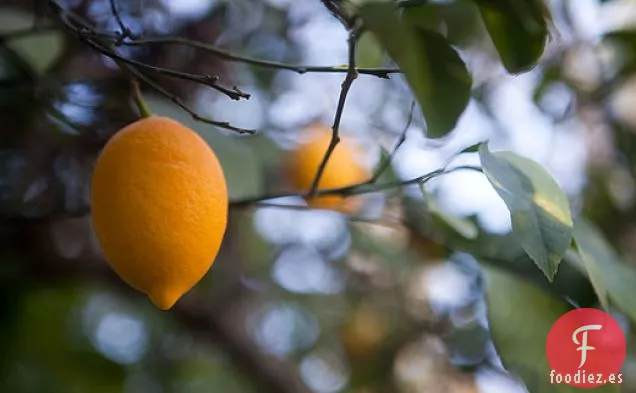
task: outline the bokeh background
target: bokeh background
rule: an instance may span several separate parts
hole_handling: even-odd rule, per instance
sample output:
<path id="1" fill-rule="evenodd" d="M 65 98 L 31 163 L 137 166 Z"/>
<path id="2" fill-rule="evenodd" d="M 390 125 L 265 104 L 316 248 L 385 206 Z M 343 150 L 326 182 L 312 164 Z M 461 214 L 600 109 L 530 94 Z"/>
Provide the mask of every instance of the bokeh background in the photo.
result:
<path id="1" fill-rule="evenodd" d="M 94 238 L 89 213 L 90 174 L 99 150 L 114 132 L 137 117 L 130 99 L 129 77 L 110 59 L 98 54 L 60 26 L 47 1 L 1 0 L 0 13 L 0 391 L 14 393 L 315 392 L 512 393 L 525 391 L 524 385 L 505 372 L 491 342 L 485 317 L 482 282 L 477 262 L 468 254 L 450 253 L 425 238 L 415 238 L 404 224 L 404 199 L 424 203 L 419 186 L 366 194 L 364 210 L 356 217 L 304 208 L 303 199 L 292 197 L 268 201 L 281 207 L 238 204 L 231 209 L 230 224 L 220 255 L 206 278 L 171 311 L 158 312 L 143 295 L 127 288 L 109 269 Z M 549 0 L 555 23 L 553 36 L 538 68 L 516 77 L 505 73 L 472 1 L 427 1 L 424 24 L 445 34 L 460 53 L 474 78 L 473 97 L 454 132 L 443 141 L 426 139 L 422 114 L 410 111 L 413 98 L 401 75 L 383 79 L 363 74 L 354 82 L 340 128 L 365 146 L 370 167 L 393 148 L 406 129 L 406 138 L 380 181 L 408 180 L 440 168 L 453 159 L 453 165 L 478 165 L 475 154 L 454 155 L 474 143 L 490 140 L 492 150 L 510 149 L 544 164 L 568 195 L 575 212 L 585 212 L 628 259 L 636 262 L 635 110 L 636 0 Z M 198 113 L 258 131 L 256 136 L 241 136 L 196 121 L 166 98 L 143 90 L 153 112 L 173 117 L 199 132 L 219 154 L 234 202 L 289 190 L 285 174 L 285 153 L 302 141 L 302 128 L 313 122 L 332 123 L 344 73 L 297 73 L 232 62 L 180 45 L 144 45 L 118 48 L 120 54 L 147 63 L 191 73 L 218 73 L 224 85 L 236 85 L 252 95 L 249 100 L 233 101 L 211 89 L 177 79 L 159 78 L 160 84 L 188 102 Z M 347 64 L 347 32 L 319 0 L 118 0 L 120 18 L 137 35 L 182 37 L 207 42 L 242 56 L 293 64 L 334 66 Z M 459 171 L 426 182 L 426 190 L 443 213 L 491 234 L 510 232 L 509 212 L 481 172 Z M 107 0 L 66 0 L 59 3 L 94 22 L 98 30 L 115 32 L 120 28 Z M 357 62 L 360 67 L 389 67 L 389 60 L 370 35 L 362 35 Z M 622 392 L 636 391 L 633 354 L 630 347 Z M 630 324 L 619 314 L 615 315 L 630 334 Z M 622 30 L 609 41 L 606 33 Z"/>

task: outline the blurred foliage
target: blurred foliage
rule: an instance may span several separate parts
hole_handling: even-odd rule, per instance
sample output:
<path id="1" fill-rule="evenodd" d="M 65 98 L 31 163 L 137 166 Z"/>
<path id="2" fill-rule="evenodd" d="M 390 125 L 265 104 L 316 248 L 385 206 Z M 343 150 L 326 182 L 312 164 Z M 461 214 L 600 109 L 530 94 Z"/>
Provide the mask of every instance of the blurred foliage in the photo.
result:
<path id="1" fill-rule="evenodd" d="M 636 392 L 634 335 L 636 284 L 636 162 L 634 73 L 636 69 L 636 15 L 627 0 L 588 2 L 614 27 L 597 34 L 596 26 L 581 25 L 576 3 L 568 0 L 339 1 L 165 0 L 126 1 L 80 0 L 27 2 L 7 0 L 0 5 L 0 287 L 0 392 L 252 392 L 484 392 L 521 389 L 521 380 L 530 392 L 570 392 L 573 388 L 549 385 L 544 345 L 548 329 L 561 314 L 575 307 L 597 307 L 610 311 L 625 327 L 628 346 L 624 385 L 597 387 L 596 391 Z M 86 44 L 91 35 L 65 27 L 54 3 L 88 21 L 119 56 L 161 68 L 192 74 L 218 74 L 222 86 L 238 86 L 252 97 L 238 102 L 192 81 L 144 73 L 169 94 L 142 83 L 144 97 L 155 114 L 172 117 L 198 132 L 216 150 L 227 177 L 232 204 L 230 224 L 221 254 L 204 280 L 172 312 L 158 313 L 142 296 L 127 288 L 108 270 L 91 231 L 88 199 L 91 168 L 102 146 L 117 130 L 137 117 L 131 98 L 130 75 Z M 267 199 L 268 207 L 254 200 L 288 193 L 286 152 L 300 140 L 298 131 L 314 120 L 331 125 L 347 61 L 346 22 L 361 32 L 355 54 L 359 70 L 344 111 L 342 132 L 353 134 L 369 147 L 369 161 L 379 168 L 389 164 L 375 182 L 353 190 L 365 191 L 365 208 L 356 216 L 307 209 L 299 195 Z M 573 134 L 585 143 L 586 153 L 580 188 L 561 185 L 575 174 L 556 175 L 559 164 L 574 159 L 568 146 L 526 157 L 512 149 L 513 127 L 501 120 L 504 108 L 496 93 L 506 85 L 527 86 L 534 119 L 520 118 L 532 130 L 547 122 L 555 140 Z M 482 177 L 509 210 L 512 227 L 505 233 L 495 233 L 480 214 L 454 211 L 441 181 L 462 171 Z M 260 130 L 256 136 L 240 135 L 200 122 L 176 104 L 175 97 L 200 115 Z M 132 40 L 172 38 L 205 42 L 239 57 L 174 43 L 131 44 Z M 430 161 L 434 151 L 447 165 L 421 167 L 415 158 L 404 164 L 408 150 Z M 612 25 L 611 9 L 631 22 Z M 488 125 L 479 127 L 471 111 L 479 112 Z M 544 155 L 558 163 L 550 166 L 535 158 Z M 458 196 L 465 200 L 478 199 L 478 192 Z M 321 72 L 304 72 L 304 64 L 318 67 Z M 135 34 L 124 36 L 119 21 Z"/>
<path id="2" fill-rule="evenodd" d="M 427 127 L 427 136 L 434 138 L 442 137 L 453 129 L 459 116 L 466 107 L 470 94 L 471 78 L 459 56 L 442 36 L 433 31 L 420 28 L 410 20 L 417 20 L 419 15 L 413 15 L 407 8 L 403 20 L 391 19 L 392 4 L 371 2 L 363 6 L 360 10 L 365 25 L 387 49 L 391 56 L 404 72 L 419 102 L 426 117 Z"/>

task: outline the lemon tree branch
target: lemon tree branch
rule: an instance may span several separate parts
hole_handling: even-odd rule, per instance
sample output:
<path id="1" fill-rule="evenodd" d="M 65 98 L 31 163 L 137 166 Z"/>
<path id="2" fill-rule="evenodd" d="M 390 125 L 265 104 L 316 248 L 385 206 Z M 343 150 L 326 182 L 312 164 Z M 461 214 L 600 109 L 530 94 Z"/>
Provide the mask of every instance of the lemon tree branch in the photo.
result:
<path id="1" fill-rule="evenodd" d="M 236 312 L 240 307 L 245 291 L 238 279 L 229 281 L 235 284 L 213 296 L 216 300 L 211 302 L 209 293 L 193 293 L 174 307 L 170 314 L 176 322 L 189 332 L 219 346 L 227 355 L 232 364 L 249 377 L 248 381 L 254 385 L 257 391 L 269 393 L 311 393 L 310 389 L 304 384 L 295 364 L 264 353 L 245 331 L 236 327 L 245 325 L 245 313 Z M 82 282 L 106 284 L 123 295 L 135 299 L 140 294 L 126 285 L 108 266 L 107 262 L 101 257 L 85 257 L 69 259 L 60 256 L 44 247 L 33 247 L 33 244 L 41 244 L 47 241 L 42 235 L 49 231 L 40 231 L 41 227 L 25 223 L 15 225 L 5 228 L 0 222 L 0 233 L 8 235 L 0 237 L 0 246 L 4 250 L 20 257 L 20 266 L 25 279 L 48 283 L 66 281 L 70 278 Z M 228 255 L 229 260 L 235 261 L 232 255 Z"/>
<path id="2" fill-rule="evenodd" d="M 329 189 L 322 189 L 315 192 L 315 196 L 334 195 L 349 196 L 366 194 L 417 184 L 422 184 L 436 177 L 461 170 L 468 170 L 482 172 L 481 168 L 477 166 L 462 165 L 450 168 L 441 168 L 423 175 L 403 181 L 388 182 L 379 184 L 374 184 L 368 181 L 346 187 Z M 264 202 L 275 199 L 286 197 L 304 196 L 303 194 L 295 193 L 276 193 L 257 197 L 231 201 L 231 207 L 242 207 L 255 205 L 259 205 Z M 278 207 L 288 207 L 282 204 Z M 291 210 L 297 206 L 290 206 Z"/>
<path id="3" fill-rule="evenodd" d="M 356 51 L 358 35 L 358 30 L 354 28 L 350 31 L 348 41 L 348 67 L 346 76 L 342 84 L 336 112 L 334 122 L 332 128 L 332 136 L 326 152 L 318 168 L 311 186 L 306 196 L 311 197 L 315 195 L 321 178 L 328 162 L 333 152 L 340 141 L 339 133 L 339 129 L 348 93 L 353 83 L 358 76 L 356 68 Z"/>
<path id="4" fill-rule="evenodd" d="M 142 62 L 126 58 L 114 52 L 109 46 L 114 45 L 132 33 L 122 22 L 123 30 L 122 34 L 115 34 L 95 31 L 84 18 L 65 8 L 55 0 L 49 0 L 50 3 L 63 25 L 82 41 L 98 52 L 112 59 L 122 70 L 132 74 L 137 80 L 141 81 L 176 104 L 192 116 L 195 120 L 240 133 L 253 134 L 255 130 L 245 129 L 233 126 L 227 122 L 210 119 L 200 115 L 189 107 L 179 98 L 172 94 L 144 74 L 149 72 L 180 79 L 188 80 L 214 88 L 228 95 L 234 99 L 249 98 L 249 94 L 243 92 L 236 87 L 228 89 L 217 84 L 218 77 L 211 75 L 194 75 L 160 67 L 153 66 Z M 113 13 L 118 12 L 113 4 Z"/>
<path id="5" fill-rule="evenodd" d="M 349 68 L 340 66 L 324 66 L 296 65 L 273 61 L 258 59 L 233 53 L 222 49 L 208 43 L 177 37 L 164 37 L 152 38 L 139 38 L 127 40 L 122 40 L 115 45 L 130 46 L 141 46 L 153 44 L 162 45 L 181 45 L 195 48 L 225 60 L 243 63 L 264 68 L 285 70 L 295 72 L 299 74 L 312 73 L 347 73 Z M 356 68 L 358 74 L 372 75 L 384 79 L 388 79 L 390 74 L 403 72 L 398 68 Z"/>
<path id="6" fill-rule="evenodd" d="M 129 28 L 124 24 L 123 20 L 120 15 L 117 8 L 116 0 L 109 0 L 111 11 L 111 12 L 115 18 L 120 28 L 121 32 L 121 37 L 131 36 L 131 32 Z"/>
<path id="7" fill-rule="evenodd" d="M 144 70 L 150 72 L 169 77 L 181 79 L 194 82 L 214 89 L 226 95 L 231 99 L 235 100 L 244 99 L 249 99 L 250 95 L 235 86 L 228 88 L 219 84 L 219 77 L 216 75 L 206 75 L 192 74 L 178 71 L 167 68 L 155 66 L 139 61 L 127 58 L 117 53 L 106 44 L 97 38 L 104 38 L 110 36 L 107 34 L 102 34 L 97 32 L 88 25 L 86 21 L 65 9 L 55 0 L 49 0 L 56 11 L 65 27 L 75 34 L 76 37 L 101 54 L 114 60 L 118 60 Z M 121 35 L 109 35 L 112 37 L 116 37 L 121 40 Z"/>
<path id="8" fill-rule="evenodd" d="M 237 87 L 228 88 L 218 84 L 219 78 L 217 75 L 203 75 L 193 74 L 155 66 L 131 59 L 125 57 L 116 53 L 107 47 L 90 38 L 92 34 L 89 32 L 77 30 L 78 37 L 98 52 L 114 60 L 118 60 L 133 66 L 161 75 L 191 81 L 212 88 L 224 94 L 233 100 L 250 99 L 250 94 L 244 92 Z"/>
<path id="9" fill-rule="evenodd" d="M 413 119 L 414 111 L 416 103 L 417 102 L 413 101 L 410 110 L 408 120 L 395 145 L 393 149 L 389 155 L 381 162 L 376 171 L 372 177 L 368 182 L 370 184 L 375 183 L 380 177 L 389 167 L 395 155 L 399 149 L 406 140 L 406 135 L 411 124 Z"/>
<path id="10" fill-rule="evenodd" d="M 132 66 L 125 64 L 121 66 L 134 76 L 156 91 L 170 100 L 190 115 L 194 120 L 222 128 L 237 132 L 241 134 L 252 134 L 256 132 L 255 130 L 241 128 L 233 126 L 228 122 L 223 122 L 211 119 L 200 115 L 184 103 L 180 98 L 173 94 Z"/>

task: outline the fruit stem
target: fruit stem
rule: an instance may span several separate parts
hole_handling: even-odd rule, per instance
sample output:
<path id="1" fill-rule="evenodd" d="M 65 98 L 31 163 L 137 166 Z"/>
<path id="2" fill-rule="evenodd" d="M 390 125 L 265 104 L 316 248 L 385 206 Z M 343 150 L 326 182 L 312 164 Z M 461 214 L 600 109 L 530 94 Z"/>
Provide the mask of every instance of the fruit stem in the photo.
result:
<path id="1" fill-rule="evenodd" d="M 147 118 L 153 115 L 152 113 L 147 105 L 144 100 L 142 96 L 138 81 L 134 79 L 132 82 L 133 98 L 142 118 Z"/>

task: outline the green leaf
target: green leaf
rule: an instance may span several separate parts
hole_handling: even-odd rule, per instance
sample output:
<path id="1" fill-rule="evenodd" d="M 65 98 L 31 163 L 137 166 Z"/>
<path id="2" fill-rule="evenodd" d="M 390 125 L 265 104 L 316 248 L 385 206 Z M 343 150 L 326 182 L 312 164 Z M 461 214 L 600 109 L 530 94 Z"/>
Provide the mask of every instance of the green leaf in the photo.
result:
<path id="1" fill-rule="evenodd" d="M 50 67 L 59 57 L 62 53 L 64 45 L 64 39 L 62 33 L 58 31 L 45 31 L 18 38 L 9 40 L 6 45 L 17 52 L 30 66 L 35 71 L 41 74 L 45 73 Z M 0 9 L 0 35 L 12 32 L 32 28 L 35 18 L 33 15 L 19 10 L 11 9 Z"/>
<path id="2" fill-rule="evenodd" d="M 437 4 L 423 4 L 418 6 L 410 6 L 404 9 L 402 15 L 404 20 L 410 25 L 441 33 L 440 27 L 445 25 L 443 19 L 441 19 L 440 10 Z"/>
<path id="3" fill-rule="evenodd" d="M 455 154 L 458 155 L 468 153 L 475 153 L 479 151 L 479 147 L 485 142 L 478 142 L 465 148 L 461 150 L 457 153 Z"/>
<path id="4" fill-rule="evenodd" d="M 457 53 L 440 34 L 411 25 L 399 19 L 392 4 L 371 2 L 363 5 L 359 11 L 367 29 L 372 32 L 402 70 L 421 107 L 427 122 L 427 136 L 431 138 L 441 138 L 454 129 L 459 118 L 469 102 L 472 84 L 472 79 L 464 63 Z"/>
<path id="5" fill-rule="evenodd" d="M 582 218 L 577 218 L 574 228 L 574 238 L 585 269 L 601 303 L 607 308 L 607 298 L 635 322 L 636 322 L 636 285 L 636 270 L 621 261 L 611 246 L 605 239 L 599 230 L 586 220 Z"/>
<path id="6" fill-rule="evenodd" d="M 507 370 L 519 376 L 525 383 L 530 393 L 573 393 L 580 392 L 580 389 L 566 384 L 551 384 L 549 374 L 551 369 L 546 356 L 545 345 L 549 331 L 558 318 L 571 310 L 564 301 L 552 296 L 524 280 L 496 268 L 489 267 L 484 269 L 486 284 L 487 317 L 493 342 L 503 364 Z M 608 384 L 592 390 L 596 392 L 616 393 L 620 391 L 618 386 Z"/>
<path id="7" fill-rule="evenodd" d="M 552 21 L 550 13 L 543 0 L 474 0 L 478 5 L 483 20 L 494 45 L 498 52 L 504 66 L 509 73 L 519 73 L 527 71 L 534 67 L 543 53 L 549 34 L 549 27 Z"/>
<path id="8" fill-rule="evenodd" d="M 605 310 L 609 310 L 608 293 L 602 265 L 608 265 L 608 258 L 612 258 L 612 251 L 599 235 L 594 228 L 590 227 L 586 222 L 581 219 L 577 219 L 574 226 L 574 238 L 582 264 L 593 286 L 598 297 L 599 301 Z"/>
<path id="9" fill-rule="evenodd" d="M 181 109 L 164 99 L 149 97 L 144 99 L 152 112 L 157 115 L 169 117 L 196 131 L 214 150 L 223 168 L 228 186 L 230 199 L 239 199 L 251 197 L 259 194 L 263 189 L 262 165 L 257 156 L 247 144 L 250 139 L 239 140 L 238 138 L 222 134 L 214 127 L 195 120 Z"/>
<path id="10" fill-rule="evenodd" d="M 510 210 L 511 214 L 513 233 L 525 251 L 534 261 L 551 283 L 556 275 L 559 265 L 571 242 L 573 226 L 568 199 L 558 185 L 545 169 L 536 162 L 511 152 L 502 152 L 490 153 L 487 144 L 482 144 L 479 151 L 482 167 L 488 179 Z"/>
<path id="11" fill-rule="evenodd" d="M 373 35 L 369 33 L 363 33 L 358 41 L 356 59 L 356 63 L 358 67 L 373 68 L 381 67 L 384 63 L 384 49 Z"/>

